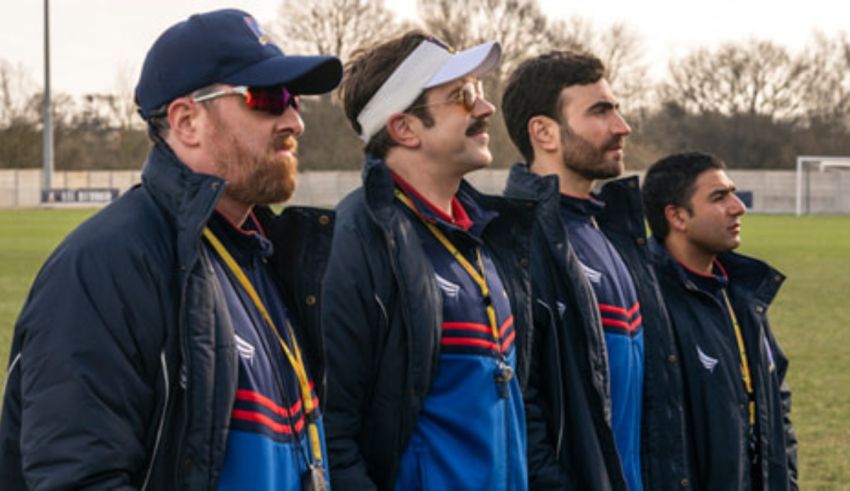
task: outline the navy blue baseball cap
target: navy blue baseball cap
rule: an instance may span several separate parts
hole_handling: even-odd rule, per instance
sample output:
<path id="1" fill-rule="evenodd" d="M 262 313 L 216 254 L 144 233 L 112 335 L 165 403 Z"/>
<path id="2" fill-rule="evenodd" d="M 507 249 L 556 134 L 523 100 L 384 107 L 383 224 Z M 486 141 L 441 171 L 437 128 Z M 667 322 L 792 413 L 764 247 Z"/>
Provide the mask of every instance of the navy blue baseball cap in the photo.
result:
<path id="1" fill-rule="evenodd" d="M 288 56 L 268 38 L 252 15 L 239 10 L 227 9 L 194 15 L 166 30 L 153 44 L 146 56 L 135 92 L 135 100 L 141 116 L 147 120 L 154 112 L 172 101 L 193 91 L 216 83 L 250 86 L 270 86 L 284 84 L 297 94 L 322 94 L 334 89 L 340 82 L 342 75 L 342 64 L 338 58 L 331 56 Z"/>

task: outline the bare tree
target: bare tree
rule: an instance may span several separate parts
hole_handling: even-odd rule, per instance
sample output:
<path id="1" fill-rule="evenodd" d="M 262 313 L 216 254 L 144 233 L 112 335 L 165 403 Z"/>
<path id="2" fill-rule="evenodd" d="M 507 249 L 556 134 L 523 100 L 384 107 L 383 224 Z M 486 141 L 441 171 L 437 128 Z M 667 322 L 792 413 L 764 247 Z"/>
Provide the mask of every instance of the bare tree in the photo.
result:
<path id="1" fill-rule="evenodd" d="M 109 131 L 121 128 L 125 123 L 123 116 L 124 96 L 112 93 L 90 93 L 82 96 L 79 100 L 79 108 L 72 116 L 72 126 L 89 131 Z"/>
<path id="2" fill-rule="evenodd" d="M 359 47 L 368 45 L 391 36 L 399 31 L 400 27 L 393 12 L 386 8 L 382 0 L 283 0 L 279 6 L 277 19 L 269 30 L 277 37 L 284 50 L 291 52 L 301 51 L 307 53 L 314 53 L 337 56 L 344 60 L 348 59 L 352 51 Z"/>
<path id="3" fill-rule="evenodd" d="M 616 23 L 606 28 L 598 28 L 589 20 L 577 16 L 566 20 L 550 20 L 540 7 L 536 0 L 470 0 L 464 4 L 464 15 L 457 15 L 457 2 L 450 0 L 419 0 L 420 17 L 427 31 L 458 47 L 465 47 L 488 40 L 501 41 L 503 52 L 502 62 L 495 79 L 500 80 L 527 57 L 555 49 L 571 49 L 589 51 L 601 58 L 608 68 L 608 80 L 622 99 L 628 100 L 631 106 L 644 104 L 650 83 L 648 79 L 646 66 L 643 61 L 642 42 L 639 35 L 625 24 Z"/>
<path id="4" fill-rule="evenodd" d="M 803 84 L 805 88 L 800 95 L 809 121 L 816 121 L 826 124 L 839 123 L 846 124 L 850 111 L 850 41 L 845 33 L 840 33 L 831 39 L 822 33 L 815 32 L 809 45 L 802 56 L 806 71 Z"/>
<path id="5" fill-rule="evenodd" d="M 113 117 L 119 128 L 123 130 L 138 129 L 145 129 L 146 125 L 138 114 L 137 107 L 134 101 L 134 89 L 136 82 L 136 77 L 135 70 L 128 65 L 122 64 L 117 67 L 113 91 L 114 97 L 110 107 Z"/>
<path id="6" fill-rule="evenodd" d="M 592 21 L 588 18 L 577 16 L 573 16 L 567 19 L 558 19 L 550 22 L 546 32 L 546 43 L 548 49 L 564 50 L 592 51 L 597 41 L 597 30 Z"/>
<path id="7" fill-rule="evenodd" d="M 137 114 L 137 108 L 134 102 L 132 84 L 131 79 L 127 70 L 122 69 L 117 73 L 115 88 L 112 92 L 89 93 L 82 96 L 79 100 L 79 105 L 73 115 L 76 125 L 86 126 L 92 129 L 128 131 L 133 130 L 143 130 L 147 127 L 144 122 Z"/>
<path id="8" fill-rule="evenodd" d="M 779 120 L 789 120 L 799 116 L 801 106 L 799 94 L 804 81 L 805 65 L 793 58 L 784 47 L 768 41 L 750 40 L 742 44 L 726 43 L 713 51 L 703 48 L 670 63 L 668 69 L 669 79 L 662 92 L 664 99 L 696 113 L 705 113 L 763 115 Z"/>
<path id="9" fill-rule="evenodd" d="M 14 65 L 0 58 L 0 128 L 5 127 L 15 122 L 25 122 L 32 125 L 39 120 L 39 112 L 37 108 L 33 113 L 28 103 L 37 91 L 31 77 L 21 65 Z"/>
<path id="10" fill-rule="evenodd" d="M 590 19 L 574 16 L 568 19 L 552 22 L 547 31 L 549 44 L 552 49 L 570 49 L 587 51 L 598 57 L 605 63 L 607 70 L 606 78 L 619 98 L 631 109 L 643 107 L 651 102 L 651 81 L 648 75 L 648 70 L 643 58 L 643 41 L 637 32 L 624 23 L 614 23 L 604 28 L 598 28 Z"/>
<path id="11" fill-rule="evenodd" d="M 41 157 L 40 130 L 37 126 L 40 118 L 37 107 L 33 112 L 30 102 L 35 96 L 35 87 L 26 71 L 19 65 L 15 66 L 4 60 L 0 60 L 0 168 L 27 167 L 34 167 L 39 165 Z"/>
<path id="12" fill-rule="evenodd" d="M 486 41 L 500 41 L 503 50 L 502 61 L 493 78 L 500 80 L 520 62 L 528 56 L 539 52 L 547 47 L 547 19 L 535 0 L 469 0 L 460 4 L 455 0 L 418 0 L 419 17 L 426 31 L 453 46 L 463 48 Z"/>
<path id="13" fill-rule="evenodd" d="M 648 69 L 643 59 L 642 42 L 640 35 L 623 23 L 616 23 L 600 34 L 597 42 L 593 46 L 593 51 L 605 62 L 608 69 L 607 77 L 618 97 L 627 102 L 630 108 L 636 108 L 648 104 L 650 100 L 649 96 L 651 83 L 648 76 Z"/>

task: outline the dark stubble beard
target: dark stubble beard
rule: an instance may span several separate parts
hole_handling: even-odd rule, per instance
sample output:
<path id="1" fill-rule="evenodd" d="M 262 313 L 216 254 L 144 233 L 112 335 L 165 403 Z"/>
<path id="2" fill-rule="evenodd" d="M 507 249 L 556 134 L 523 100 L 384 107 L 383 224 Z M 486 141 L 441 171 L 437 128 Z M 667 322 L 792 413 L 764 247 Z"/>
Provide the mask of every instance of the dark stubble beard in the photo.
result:
<path id="1" fill-rule="evenodd" d="M 561 126 L 560 138 L 563 151 L 563 164 L 568 169 L 588 180 L 607 179 L 621 175 L 624 170 L 624 163 L 622 157 L 610 158 L 606 160 L 605 155 L 606 151 L 622 146 L 624 142 L 623 136 L 614 136 L 598 147 L 591 142 L 574 133 L 565 121 Z"/>
<path id="2" fill-rule="evenodd" d="M 221 176 L 228 181 L 224 193 L 236 201 L 249 205 L 266 205 L 287 201 L 292 195 L 295 189 L 298 161 L 294 154 L 297 149 L 297 140 L 291 135 L 278 135 L 274 137 L 267 148 L 260 150 L 251 148 L 236 137 L 223 120 L 217 116 L 213 116 L 215 129 L 213 153 Z M 289 149 L 293 155 L 280 156 L 275 153 L 282 149 Z"/>

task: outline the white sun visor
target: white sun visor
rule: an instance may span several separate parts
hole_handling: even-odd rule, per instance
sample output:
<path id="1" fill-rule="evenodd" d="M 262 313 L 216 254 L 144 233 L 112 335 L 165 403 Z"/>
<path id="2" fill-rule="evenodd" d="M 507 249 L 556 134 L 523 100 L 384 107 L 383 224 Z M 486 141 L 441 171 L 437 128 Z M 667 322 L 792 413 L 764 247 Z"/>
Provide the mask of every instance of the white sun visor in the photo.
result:
<path id="1" fill-rule="evenodd" d="M 357 120 L 361 127 L 361 140 L 366 143 L 385 126 L 388 118 L 393 114 L 402 111 L 413 103 L 422 91 L 467 76 L 480 77 L 492 71 L 499 63 L 501 56 L 501 48 L 498 42 L 488 42 L 463 51 L 453 53 L 436 43 L 425 39 L 397 68 L 372 97 L 358 116 Z"/>

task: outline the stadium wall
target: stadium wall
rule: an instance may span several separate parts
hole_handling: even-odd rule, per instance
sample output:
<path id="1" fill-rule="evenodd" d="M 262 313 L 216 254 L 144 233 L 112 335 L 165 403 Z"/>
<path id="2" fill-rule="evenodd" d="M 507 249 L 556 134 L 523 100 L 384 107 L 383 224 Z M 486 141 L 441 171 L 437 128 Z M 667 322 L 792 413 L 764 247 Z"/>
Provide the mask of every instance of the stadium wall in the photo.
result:
<path id="1" fill-rule="evenodd" d="M 791 171 L 748 171 L 740 170 L 728 172 L 740 191 L 751 193 L 752 201 L 751 211 L 765 213 L 795 213 L 795 173 Z M 320 171 L 300 173 L 297 189 L 291 204 L 325 207 L 332 207 L 344 196 L 360 184 L 360 173 L 355 171 Z M 812 192 L 803 208 L 814 214 L 850 214 L 850 172 L 814 172 L 809 175 L 809 188 Z M 41 207 L 40 198 L 41 169 L 6 169 L 0 171 L 0 209 Z M 122 193 L 140 181 L 140 171 L 59 171 L 54 173 L 54 188 L 76 189 L 91 188 L 103 188 L 116 189 Z M 500 193 L 507 178 L 508 169 L 487 169 L 470 174 L 469 180 L 485 193 Z"/>

